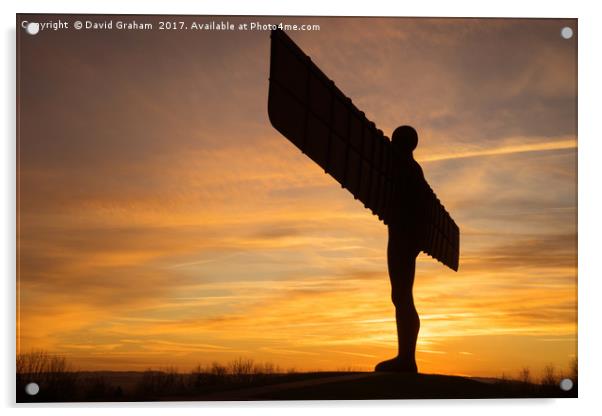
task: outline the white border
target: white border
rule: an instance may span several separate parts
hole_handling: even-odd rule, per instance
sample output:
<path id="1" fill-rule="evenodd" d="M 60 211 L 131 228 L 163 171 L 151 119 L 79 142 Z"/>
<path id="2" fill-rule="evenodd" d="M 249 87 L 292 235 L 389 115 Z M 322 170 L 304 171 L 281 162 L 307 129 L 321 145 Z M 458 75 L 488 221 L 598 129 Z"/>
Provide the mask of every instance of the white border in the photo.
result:
<path id="1" fill-rule="evenodd" d="M 461 0 L 447 1 L 419 1 L 398 3 L 382 0 L 371 0 L 357 4 L 327 2 L 323 0 L 309 0 L 290 2 L 261 0 L 207 1 L 163 0 L 128 1 L 98 0 L 77 3 L 62 0 L 48 1 L 37 0 L 14 3 L 2 2 L 3 49 L 2 80 L 4 84 L 1 115 L 5 136 L 1 143 L 0 181 L 2 200 L 0 207 L 3 235 L 0 263 L 4 266 L 2 300 L 3 315 L 0 348 L 2 352 L 0 404 L 11 413 L 15 411 L 14 404 L 15 251 L 15 13 L 87 13 L 269 15 L 423 16 L 496 17 L 562 17 L 579 18 L 579 325 L 580 400 L 500 400 L 317 402 L 268 402 L 235 404 L 229 403 L 128 404 L 112 410 L 115 414 L 143 413 L 147 415 L 164 414 L 164 407 L 187 414 L 230 412 L 235 409 L 257 414 L 304 414 L 309 411 L 323 413 L 341 409 L 347 414 L 364 414 L 368 409 L 376 408 L 379 413 L 419 412 L 423 414 L 476 414 L 505 415 L 516 410 L 541 412 L 552 415 L 590 413 L 589 409 L 600 408 L 597 400 L 602 370 L 598 351 L 602 351 L 599 319 L 601 302 L 595 296 L 601 292 L 602 268 L 598 254 L 600 243 L 595 238 L 601 231 L 602 208 L 599 183 L 602 178 L 600 143 L 601 138 L 599 97 L 601 93 L 599 76 L 602 72 L 599 41 L 602 37 L 602 23 L 594 1 L 551 1 L 533 2 L 510 0 L 494 2 Z M 27 407 L 20 411 L 57 415 L 82 413 L 76 406 L 52 405 L 47 408 Z M 109 405 L 86 405 L 88 414 L 105 414 Z"/>
<path id="2" fill-rule="evenodd" d="M 289 2 L 274 0 L 259 0 L 255 1 L 233 0 L 226 2 L 213 0 L 209 1 L 192 2 L 185 0 L 173 0 L 165 1 L 151 0 L 142 2 L 117 0 L 91 1 L 77 3 L 63 0 L 49 2 L 42 0 L 31 0 L 20 3 L 17 10 L 22 13 L 40 13 L 44 12 L 61 13 L 81 13 L 186 14 L 259 15 L 374 16 L 428 16 L 487 17 L 558 17 L 571 18 L 585 15 L 579 11 L 589 10 L 585 2 L 551 0 L 541 4 L 531 4 L 523 0 L 511 0 L 492 2 L 457 0 L 452 2 L 443 0 L 437 1 L 429 0 L 395 3 L 384 0 L 374 0 L 359 3 L 312 0 Z"/>

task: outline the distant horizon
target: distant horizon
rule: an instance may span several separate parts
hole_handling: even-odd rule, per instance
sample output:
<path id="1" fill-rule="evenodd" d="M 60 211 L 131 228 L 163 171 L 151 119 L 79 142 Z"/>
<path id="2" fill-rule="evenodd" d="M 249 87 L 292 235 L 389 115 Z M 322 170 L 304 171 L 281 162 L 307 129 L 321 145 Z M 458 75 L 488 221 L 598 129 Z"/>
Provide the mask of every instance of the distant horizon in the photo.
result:
<path id="1" fill-rule="evenodd" d="M 67 371 L 81 373 L 142 373 L 150 371 L 159 372 L 170 372 L 174 371 L 180 374 L 188 374 L 197 372 L 206 373 L 212 373 L 212 366 L 217 365 L 227 368 L 232 367 L 236 361 L 246 361 L 251 363 L 253 367 L 259 369 L 273 366 L 273 370 L 265 373 L 269 374 L 337 372 L 343 373 L 350 372 L 373 372 L 371 365 L 365 368 L 350 366 L 346 368 L 342 367 L 334 369 L 306 368 L 302 369 L 284 366 L 268 361 L 258 361 L 250 357 L 239 356 L 227 361 L 221 361 L 199 362 L 190 368 L 171 365 L 169 363 L 130 369 L 126 368 L 120 369 L 100 368 L 96 369 L 90 368 L 78 368 L 69 361 L 69 357 L 47 351 L 41 351 L 51 356 L 65 358 L 67 363 Z M 541 368 L 533 368 L 527 365 L 521 366 L 514 371 L 504 372 L 493 375 L 476 375 L 457 373 L 450 373 L 420 372 L 420 374 L 433 375 L 445 375 L 480 379 L 497 379 L 520 380 L 522 373 L 527 370 L 532 383 L 538 384 L 546 375 L 546 371 L 551 369 L 557 378 L 573 377 L 575 357 L 564 366 L 560 366 L 550 363 Z M 22 354 L 41 352 L 33 350 Z"/>
<path id="2" fill-rule="evenodd" d="M 56 31 L 18 35 L 18 234 L 17 353 L 38 349 L 65 356 L 75 367 L 119 371 L 174 366 L 185 372 L 198 364 L 229 361 L 242 357 L 299 370 L 355 367 L 370 371 L 377 362 L 396 354 L 395 326 L 386 265 L 386 227 L 337 183 L 270 126 L 267 114 L 269 32 L 91 31 Z M 535 376 L 547 365 L 566 370 L 577 354 L 577 19 L 337 18 L 260 17 L 261 22 L 319 23 L 320 30 L 288 34 L 387 136 L 400 124 L 414 125 L 421 139 L 415 154 L 430 184 L 461 229 L 460 269 L 456 274 L 424 254 L 419 255 L 414 294 L 422 322 L 416 351 L 420 373 L 497 377 L 529 367 Z M 572 25 L 576 38 L 562 39 L 559 29 Z M 184 16 L 183 20 L 211 21 L 212 16 Z M 240 16 L 227 18 L 236 24 L 251 20 Z M 162 16 L 146 16 L 143 20 L 156 23 Z"/>

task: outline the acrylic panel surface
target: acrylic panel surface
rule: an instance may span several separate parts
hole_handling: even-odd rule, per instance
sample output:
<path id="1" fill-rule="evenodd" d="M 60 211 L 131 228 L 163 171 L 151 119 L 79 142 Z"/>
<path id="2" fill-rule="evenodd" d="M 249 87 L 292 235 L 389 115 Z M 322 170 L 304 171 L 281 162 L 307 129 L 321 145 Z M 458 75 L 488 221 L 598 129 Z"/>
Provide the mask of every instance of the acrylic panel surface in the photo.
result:
<path id="1" fill-rule="evenodd" d="M 17 388 L 17 401 L 94 401 L 573 397 L 577 394 L 577 23 L 576 19 L 497 19 L 99 15 L 21 15 L 17 16 Z M 412 157 L 421 168 L 432 197 L 421 196 L 417 246 L 449 267 L 422 253 L 416 259 L 412 301 L 421 320 L 415 355 L 418 372 L 374 372 L 376 364 L 398 354 L 398 316 L 392 298 L 389 272 L 399 257 L 387 251 L 395 169 L 401 163 L 391 151 L 393 131 L 400 125 L 413 125 L 420 139 Z M 275 27 L 299 50 L 291 55 L 272 41 Z"/>

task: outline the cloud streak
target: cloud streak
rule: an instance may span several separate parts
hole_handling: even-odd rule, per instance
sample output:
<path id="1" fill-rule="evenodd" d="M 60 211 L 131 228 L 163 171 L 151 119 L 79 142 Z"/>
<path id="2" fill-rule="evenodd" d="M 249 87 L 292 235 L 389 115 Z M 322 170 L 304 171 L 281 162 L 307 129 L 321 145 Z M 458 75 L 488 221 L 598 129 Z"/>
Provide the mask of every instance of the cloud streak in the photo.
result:
<path id="1" fill-rule="evenodd" d="M 569 149 L 577 149 L 577 144 L 575 139 L 560 140 L 522 144 L 509 145 L 500 147 L 444 154 L 435 154 L 428 156 L 419 159 L 419 162 L 433 162 L 445 160 L 470 158 L 479 157 L 496 156 L 519 153 L 547 151 Z"/>

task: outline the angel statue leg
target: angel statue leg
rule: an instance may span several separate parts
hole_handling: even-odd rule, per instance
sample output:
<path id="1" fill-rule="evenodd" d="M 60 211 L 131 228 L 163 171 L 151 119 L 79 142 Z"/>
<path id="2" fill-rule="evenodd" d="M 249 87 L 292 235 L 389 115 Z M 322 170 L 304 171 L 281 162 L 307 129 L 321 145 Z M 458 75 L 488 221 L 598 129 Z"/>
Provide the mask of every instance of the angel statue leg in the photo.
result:
<path id="1" fill-rule="evenodd" d="M 414 243 L 414 239 L 410 237 L 410 233 L 396 227 L 389 227 L 389 238 L 387 250 L 387 258 L 391 287 L 392 299 L 395 309 L 398 340 L 398 355 L 391 359 L 380 363 L 375 367 L 375 371 L 392 372 L 406 372 L 417 373 L 417 367 L 415 359 L 416 342 L 420 326 L 420 322 L 413 298 L 413 286 L 415 273 L 416 259 L 419 252 Z"/>

